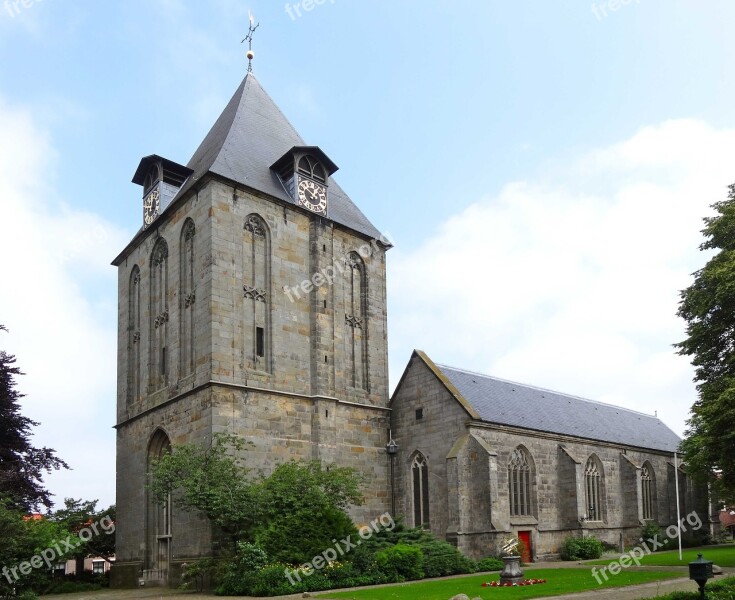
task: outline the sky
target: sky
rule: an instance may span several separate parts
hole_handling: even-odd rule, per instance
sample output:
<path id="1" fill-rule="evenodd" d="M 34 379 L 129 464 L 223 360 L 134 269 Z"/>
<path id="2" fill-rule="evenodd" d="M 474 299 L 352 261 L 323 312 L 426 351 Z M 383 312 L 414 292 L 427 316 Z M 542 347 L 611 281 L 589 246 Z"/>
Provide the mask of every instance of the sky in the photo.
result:
<path id="1" fill-rule="evenodd" d="M 141 190 L 130 181 L 141 157 L 155 153 L 185 165 L 238 86 L 247 69 L 244 44 L 249 9 L 257 19 L 254 68 L 259 80 L 308 143 L 319 146 L 341 167 L 335 178 L 373 223 L 396 243 L 388 258 L 390 380 L 395 386 L 414 348 L 424 350 L 436 362 L 656 414 L 680 436 L 696 393 L 691 365 L 671 346 L 684 338 L 685 325 L 676 315 L 679 295 L 709 256 L 700 251 L 702 220 L 735 180 L 735 70 L 731 68 L 735 4 L 724 0 L 695 3 L 682 0 L 419 1 L 137 0 L 0 0 L 0 266 L 3 274 L 0 297 L 1 348 L 18 356 L 23 413 L 39 421 L 34 443 L 55 448 L 74 470 L 48 475 L 46 483 L 59 502 L 66 496 L 114 503 L 117 281 L 111 262 L 142 224 Z"/>

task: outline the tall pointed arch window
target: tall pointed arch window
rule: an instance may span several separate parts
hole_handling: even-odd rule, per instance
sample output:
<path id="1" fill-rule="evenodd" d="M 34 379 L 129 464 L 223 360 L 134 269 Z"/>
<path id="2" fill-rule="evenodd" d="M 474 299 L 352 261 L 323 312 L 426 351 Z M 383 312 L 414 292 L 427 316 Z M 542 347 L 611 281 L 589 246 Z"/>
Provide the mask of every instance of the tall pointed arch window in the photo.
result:
<path id="1" fill-rule="evenodd" d="M 194 371 L 194 306 L 196 299 L 194 273 L 195 225 L 191 219 L 187 219 L 182 229 L 181 237 L 180 288 L 181 317 L 180 322 L 180 370 L 181 376 L 186 377 Z"/>
<path id="2" fill-rule="evenodd" d="M 654 514 L 655 514 L 654 508 L 655 504 L 654 495 L 654 474 L 650 463 L 646 462 L 641 469 L 641 484 L 642 506 L 642 515 L 644 520 L 651 520 L 655 518 Z"/>
<path id="3" fill-rule="evenodd" d="M 160 238 L 156 244 L 151 256 L 150 319 L 150 382 L 151 390 L 155 391 L 164 387 L 168 381 L 168 373 L 169 369 L 167 351 L 167 340 L 169 316 L 167 295 L 168 275 L 168 258 L 169 254 L 168 245 L 164 239 Z"/>
<path id="4" fill-rule="evenodd" d="M 167 581 L 171 558 L 172 520 L 172 500 L 170 494 L 161 502 L 150 492 L 150 487 L 146 485 L 147 493 L 146 552 L 147 569 L 155 571 L 158 578 Z M 171 451 L 170 438 L 159 428 L 153 435 L 149 443 L 147 461 L 147 470 L 149 481 L 154 464 Z"/>
<path id="5" fill-rule="evenodd" d="M 520 445 L 512 452 L 508 467 L 509 492 L 510 502 L 510 512 L 511 516 L 528 516 L 532 515 L 532 503 L 531 498 L 532 488 L 531 484 L 532 476 L 532 469 L 530 457 L 527 450 Z"/>
<path id="6" fill-rule="evenodd" d="M 140 397 L 140 369 L 141 347 L 140 322 L 141 316 L 140 303 L 141 291 L 140 268 L 136 265 L 132 270 L 129 283 L 128 314 L 128 356 L 127 399 L 129 403 Z"/>
<path id="7" fill-rule="evenodd" d="M 244 228 L 245 232 L 243 248 L 244 260 L 244 277 L 245 317 L 246 359 L 253 369 L 272 372 L 271 293 L 271 243 L 269 230 L 265 222 L 259 215 L 251 214 L 246 219 Z"/>
<path id="8" fill-rule="evenodd" d="M 588 460 L 585 467 L 585 494 L 587 510 L 587 521 L 603 521 L 603 508 L 604 504 L 603 487 L 603 468 L 598 458 L 593 454 Z"/>
<path id="9" fill-rule="evenodd" d="M 413 498 L 414 518 L 414 526 L 429 526 L 429 484 L 428 465 L 426 459 L 421 453 L 417 453 L 413 460 L 412 465 Z"/>
<path id="10" fill-rule="evenodd" d="M 359 254 L 352 252 L 347 258 L 345 310 L 346 334 L 346 346 L 348 365 L 348 380 L 352 387 L 369 391 L 368 366 L 368 332 L 367 281 L 365 264 Z"/>

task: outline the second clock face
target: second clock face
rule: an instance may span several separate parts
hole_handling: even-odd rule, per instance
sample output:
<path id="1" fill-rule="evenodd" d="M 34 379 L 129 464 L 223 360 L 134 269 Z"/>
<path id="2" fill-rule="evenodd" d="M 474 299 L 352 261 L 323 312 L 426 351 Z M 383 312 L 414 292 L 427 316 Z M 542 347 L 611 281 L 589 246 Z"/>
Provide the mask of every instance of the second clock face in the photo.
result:
<path id="1" fill-rule="evenodd" d="M 327 203 L 327 195 L 325 187 L 315 182 L 303 178 L 298 185 L 297 192 L 299 203 L 313 212 L 322 213 L 326 213 Z"/>
<path id="2" fill-rule="evenodd" d="M 160 205 L 160 195 L 158 190 L 153 190 L 144 200 L 144 223 L 147 228 L 158 216 Z"/>

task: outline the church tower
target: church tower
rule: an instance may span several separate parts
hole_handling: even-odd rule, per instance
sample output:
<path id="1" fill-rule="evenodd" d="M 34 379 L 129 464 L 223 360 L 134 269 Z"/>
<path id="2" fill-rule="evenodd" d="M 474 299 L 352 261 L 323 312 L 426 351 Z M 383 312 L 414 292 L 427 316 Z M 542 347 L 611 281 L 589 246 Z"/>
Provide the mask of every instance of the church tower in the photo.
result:
<path id="1" fill-rule="evenodd" d="M 389 426 L 385 255 L 390 245 L 331 177 L 338 167 L 319 147 L 306 145 L 253 75 L 249 73 L 186 166 L 155 155 L 144 157 L 132 181 L 142 187 L 143 209 L 141 229 L 113 262 L 118 269 L 117 512 L 117 558 L 112 580 L 115 587 L 175 583 L 182 563 L 211 554 L 212 533 L 205 518 L 154 503 L 145 489 L 150 463 L 171 447 L 187 443 L 207 444 L 216 432 L 231 432 L 254 444 L 245 456 L 251 469 L 267 471 L 287 459 L 314 460 L 358 468 L 367 477 L 366 504 L 352 513 L 357 523 L 365 522 L 390 509 L 389 459 L 386 453 Z"/>

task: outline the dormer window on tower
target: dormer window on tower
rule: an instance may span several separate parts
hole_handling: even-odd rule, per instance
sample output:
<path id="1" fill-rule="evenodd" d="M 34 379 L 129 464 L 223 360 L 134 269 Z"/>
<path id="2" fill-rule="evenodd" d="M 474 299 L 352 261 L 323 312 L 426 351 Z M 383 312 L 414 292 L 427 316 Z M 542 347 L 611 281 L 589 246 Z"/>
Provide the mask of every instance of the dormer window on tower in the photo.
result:
<path id="1" fill-rule="evenodd" d="M 144 227 L 148 227 L 165 210 L 193 171 L 188 168 L 163 158 L 156 155 L 152 155 L 142 159 L 132 181 L 143 187 L 143 207 Z"/>
<path id="2" fill-rule="evenodd" d="M 271 168 L 279 178 L 284 187 L 295 203 L 315 213 L 326 216 L 328 208 L 328 192 L 329 178 L 338 168 L 318 147 L 305 146 L 301 147 L 294 147 L 281 157 Z"/>

